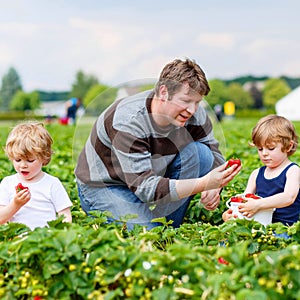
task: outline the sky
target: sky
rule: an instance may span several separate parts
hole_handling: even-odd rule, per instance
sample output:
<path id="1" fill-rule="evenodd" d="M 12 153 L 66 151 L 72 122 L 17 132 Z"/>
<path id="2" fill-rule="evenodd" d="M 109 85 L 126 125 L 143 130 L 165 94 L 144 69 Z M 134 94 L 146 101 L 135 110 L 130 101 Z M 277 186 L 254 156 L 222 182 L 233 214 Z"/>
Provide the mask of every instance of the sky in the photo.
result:
<path id="1" fill-rule="evenodd" d="M 36 89 L 48 91 L 66 91 L 70 90 L 76 74 L 80 70 L 87 74 L 97 77 L 100 82 L 112 86 L 117 86 L 141 80 L 156 79 L 164 65 L 176 58 L 189 58 L 195 60 L 202 68 L 209 79 L 228 79 L 248 75 L 277 77 L 281 76 L 300 77 L 300 20 L 299 16 L 300 0 L 204 0 L 80 0 L 8 0 L 0 0 L 0 79 L 7 73 L 10 67 L 14 67 L 20 76 L 24 91 L 30 92 Z"/>

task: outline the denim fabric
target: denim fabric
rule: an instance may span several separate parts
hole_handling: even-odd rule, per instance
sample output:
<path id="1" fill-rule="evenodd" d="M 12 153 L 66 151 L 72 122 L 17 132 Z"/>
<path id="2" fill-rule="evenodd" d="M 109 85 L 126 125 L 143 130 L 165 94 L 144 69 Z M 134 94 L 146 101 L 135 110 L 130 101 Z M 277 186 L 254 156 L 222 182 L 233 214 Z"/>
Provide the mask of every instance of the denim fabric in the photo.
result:
<path id="1" fill-rule="evenodd" d="M 164 217 L 168 220 L 173 220 L 172 227 L 179 227 L 182 222 L 192 197 L 185 198 L 178 201 L 171 201 L 168 199 L 162 199 L 158 201 L 149 203 L 145 203 L 139 200 L 134 193 L 125 186 L 116 185 L 103 188 L 91 187 L 87 185 L 78 183 L 78 190 L 82 208 L 86 212 L 94 210 L 107 211 L 111 212 L 116 220 L 120 220 L 126 216 L 133 215 L 131 219 L 126 220 L 128 229 L 132 229 L 135 223 L 144 226 L 149 229 L 161 224 L 157 223 L 152 223 L 151 220 L 155 218 Z M 188 145 L 179 153 L 168 167 L 164 176 L 173 179 L 184 179 L 201 177 L 208 173 L 211 169 L 213 164 L 214 158 L 209 148 L 204 144 L 197 142 L 193 142 Z"/>
<path id="2" fill-rule="evenodd" d="M 285 232 L 280 234 L 278 234 L 274 232 L 274 236 L 278 238 L 288 239 L 292 238 L 287 234 L 289 233 Z"/>

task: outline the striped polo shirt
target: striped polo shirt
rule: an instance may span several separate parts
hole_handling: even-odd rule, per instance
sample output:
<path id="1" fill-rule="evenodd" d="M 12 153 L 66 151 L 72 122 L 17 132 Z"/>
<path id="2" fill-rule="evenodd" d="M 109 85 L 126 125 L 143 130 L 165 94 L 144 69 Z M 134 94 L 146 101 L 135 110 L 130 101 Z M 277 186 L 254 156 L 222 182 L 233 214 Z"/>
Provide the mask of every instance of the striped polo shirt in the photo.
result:
<path id="1" fill-rule="evenodd" d="M 200 104 L 197 111 L 186 123 L 184 127 L 178 127 L 171 125 L 166 128 L 161 128 L 156 125 L 151 116 L 151 102 L 155 93 L 151 90 L 118 100 L 111 105 L 99 116 L 92 129 L 89 137 L 79 157 L 75 171 L 78 182 L 94 187 L 101 187 L 115 185 L 121 185 L 126 186 L 135 193 L 142 202 L 151 202 L 164 198 L 173 201 L 179 200 L 175 186 L 175 180 L 164 177 L 166 169 L 181 149 L 191 142 L 199 141 L 207 145 L 211 150 L 215 159 L 214 166 L 224 163 L 224 159 L 219 149 L 219 145 L 213 134 L 212 124 L 204 108 Z"/>

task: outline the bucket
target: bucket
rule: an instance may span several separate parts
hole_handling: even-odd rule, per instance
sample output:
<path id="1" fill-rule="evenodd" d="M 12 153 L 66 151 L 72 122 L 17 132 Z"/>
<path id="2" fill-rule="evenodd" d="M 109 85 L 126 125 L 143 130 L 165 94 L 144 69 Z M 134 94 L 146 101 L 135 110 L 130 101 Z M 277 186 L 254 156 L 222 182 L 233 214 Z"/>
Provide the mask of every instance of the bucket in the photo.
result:
<path id="1" fill-rule="evenodd" d="M 237 215 L 239 219 L 243 219 L 252 220 L 252 219 L 264 225 L 265 226 L 272 223 L 272 219 L 273 213 L 275 209 L 273 208 L 259 211 L 250 218 L 243 216 L 243 214 L 239 212 L 238 208 L 241 204 L 242 203 L 235 202 L 231 202 L 231 199 L 230 199 L 226 201 L 226 206 L 231 209 L 232 209 L 234 215 Z M 236 196 L 240 196 L 242 195 L 238 195 Z M 260 199 L 256 200 L 259 201 L 259 200 Z"/>
<path id="2" fill-rule="evenodd" d="M 241 213 L 240 213 L 238 209 L 239 205 L 241 205 L 241 203 L 235 202 L 229 202 L 232 200 L 230 199 L 226 201 L 226 206 L 231 209 L 232 209 L 233 215 L 238 215 L 236 216 L 240 219 L 244 219 L 246 217 Z"/>
<path id="3" fill-rule="evenodd" d="M 253 219 L 258 222 L 264 225 L 265 226 L 272 223 L 272 219 L 273 213 L 275 209 L 273 208 L 270 209 L 262 210 L 253 215 Z"/>

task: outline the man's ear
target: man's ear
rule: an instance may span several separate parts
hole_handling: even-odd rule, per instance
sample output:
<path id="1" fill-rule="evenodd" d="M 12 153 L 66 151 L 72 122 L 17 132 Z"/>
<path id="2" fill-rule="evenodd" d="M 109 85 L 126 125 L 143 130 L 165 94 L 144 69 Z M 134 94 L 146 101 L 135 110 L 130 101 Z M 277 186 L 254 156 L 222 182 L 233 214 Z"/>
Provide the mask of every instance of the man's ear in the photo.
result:
<path id="1" fill-rule="evenodd" d="M 168 94 L 168 90 L 166 86 L 165 85 L 161 85 L 159 89 L 159 99 L 163 101 L 167 101 L 169 97 Z"/>

